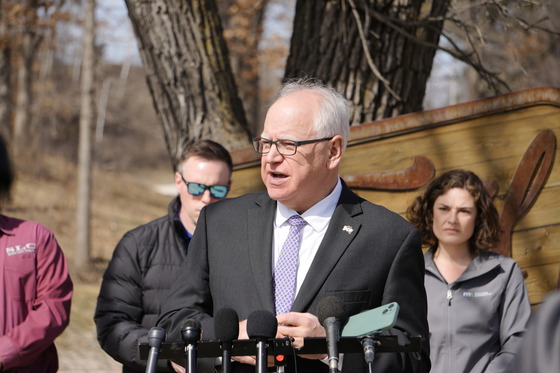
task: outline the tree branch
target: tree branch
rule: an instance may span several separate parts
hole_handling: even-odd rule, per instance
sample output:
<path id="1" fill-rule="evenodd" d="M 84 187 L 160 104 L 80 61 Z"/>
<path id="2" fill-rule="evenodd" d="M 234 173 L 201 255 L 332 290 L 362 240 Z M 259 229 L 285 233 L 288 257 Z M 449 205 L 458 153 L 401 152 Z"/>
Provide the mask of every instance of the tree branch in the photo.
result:
<path id="1" fill-rule="evenodd" d="M 367 44 L 367 40 L 365 36 L 363 27 L 356 8 L 355 4 L 353 0 L 347 0 L 352 10 L 352 13 L 356 22 L 357 27 L 359 34 L 360 39 L 362 46 L 368 65 L 370 69 L 377 78 L 382 82 L 384 86 L 393 97 L 399 101 L 402 101 L 401 97 L 391 88 L 390 83 L 381 73 L 375 64 L 371 55 Z"/>

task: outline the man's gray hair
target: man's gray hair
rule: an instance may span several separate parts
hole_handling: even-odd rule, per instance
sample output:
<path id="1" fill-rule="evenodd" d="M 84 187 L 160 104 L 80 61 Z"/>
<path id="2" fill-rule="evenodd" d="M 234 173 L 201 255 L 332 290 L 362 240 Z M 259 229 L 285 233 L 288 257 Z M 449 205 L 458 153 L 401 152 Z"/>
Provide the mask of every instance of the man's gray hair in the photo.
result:
<path id="1" fill-rule="evenodd" d="M 321 96 L 322 100 L 319 112 L 315 119 L 314 127 L 316 132 L 316 136 L 320 138 L 340 135 L 343 140 L 343 152 L 346 148 L 349 135 L 349 112 L 348 101 L 337 91 L 333 88 L 325 86 L 322 82 L 316 79 L 308 78 L 300 78 L 287 81 L 283 84 L 278 94 L 277 99 L 295 92 L 306 91 L 310 91 Z"/>

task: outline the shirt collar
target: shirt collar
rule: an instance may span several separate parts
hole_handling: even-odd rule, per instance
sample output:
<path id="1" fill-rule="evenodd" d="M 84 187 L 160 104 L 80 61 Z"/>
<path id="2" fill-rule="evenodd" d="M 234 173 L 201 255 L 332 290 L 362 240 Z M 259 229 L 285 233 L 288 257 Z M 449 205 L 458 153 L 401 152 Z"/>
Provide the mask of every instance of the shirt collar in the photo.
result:
<path id="1" fill-rule="evenodd" d="M 9 235 L 13 235 L 14 233 L 14 225 L 12 219 L 8 218 L 7 216 L 1 215 L 0 216 L 0 232 L 3 234 Z"/>
<path id="2" fill-rule="evenodd" d="M 308 225 L 312 227 L 316 231 L 321 231 L 327 227 L 339 200 L 342 190 L 342 186 L 340 178 L 339 178 L 335 187 L 329 195 L 314 205 L 302 214 L 301 217 L 305 219 Z M 280 202 L 278 202 L 276 211 L 275 222 L 276 228 L 283 224 L 287 224 L 287 220 L 294 215 L 299 215 L 296 211 L 287 207 Z"/>

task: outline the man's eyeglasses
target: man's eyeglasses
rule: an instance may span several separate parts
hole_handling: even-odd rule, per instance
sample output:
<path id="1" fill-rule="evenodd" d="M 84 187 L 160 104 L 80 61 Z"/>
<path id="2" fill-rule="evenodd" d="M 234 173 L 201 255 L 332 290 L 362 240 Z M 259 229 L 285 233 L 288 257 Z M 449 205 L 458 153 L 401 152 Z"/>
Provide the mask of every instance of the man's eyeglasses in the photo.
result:
<path id="1" fill-rule="evenodd" d="M 280 139 L 275 141 L 261 137 L 256 137 L 258 138 L 253 138 L 253 146 L 255 151 L 261 154 L 266 154 L 271 150 L 272 144 L 276 146 L 277 150 L 281 155 L 288 156 L 294 155 L 297 151 L 297 147 L 303 145 L 326 141 L 330 140 L 334 137 L 329 137 L 317 139 L 301 141 L 297 141 L 284 139 Z"/>
<path id="2" fill-rule="evenodd" d="M 221 199 L 225 197 L 228 193 L 229 187 L 225 185 L 211 185 L 209 186 L 204 184 L 192 182 L 187 182 L 184 178 L 182 174 L 180 174 L 183 182 L 186 184 L 188 193 L 194 196 L 199 196 L 203 194 L 209 188 L 210 194 L 213 198 Z"/>

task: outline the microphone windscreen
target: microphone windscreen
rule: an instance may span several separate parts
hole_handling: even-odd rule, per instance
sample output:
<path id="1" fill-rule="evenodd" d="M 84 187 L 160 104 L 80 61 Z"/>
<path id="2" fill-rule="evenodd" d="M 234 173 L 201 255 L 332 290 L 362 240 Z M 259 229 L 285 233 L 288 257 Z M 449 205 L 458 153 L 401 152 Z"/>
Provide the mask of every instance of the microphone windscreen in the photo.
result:
<path id="1" fill-rule="evenodd" d="M 184 320 L 183 320 L 181 324 L 181 328 L 184 329 L 188 327 L 202 328 L 201 327 L 201 325 L 199 321 L 195 319 L 189 318 Z"/>
<path id="2" fill-rule="evenodd" d="M 347 319 L 347 315 L 344 303 L 340 298 L 334 296 L 330 296 L 323 299 L 318 303 L 317 310 L 317 316 L 320 322 L 324 327 L 324 321 L 328 318 L 333 317 L 343 322 Z"/>
<path id="3" fill-rule="evenodd" d="M 251 313 L 248 317 L 247 322 L 247 332 L 248 336 L 252 339 L 267 338 L 274 338 L 276 335 L 278 326 L 276 316 L 269 311 L 265 310 L 256 310 Z"/>
<path id="4" fill-rule="evenodd" d="M 166 335 L 165 331 L 163 328 L 159 327 L 153 327 L 149 330 L 148 335 L 148 341 L 150 345 L 157 343 L 165 339 Z"/>
<path id="5" fill-rule="evenodd" d="M 214 326 L 215 336 L 217 340 L 224 341 L 231 341 L 238 338 L 239 332 L 239 320 L 236 311 L 230 308 L 223 308 L 218 311 L 214 317 Z"/>

